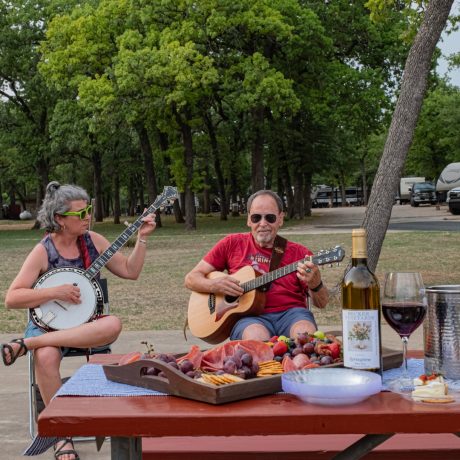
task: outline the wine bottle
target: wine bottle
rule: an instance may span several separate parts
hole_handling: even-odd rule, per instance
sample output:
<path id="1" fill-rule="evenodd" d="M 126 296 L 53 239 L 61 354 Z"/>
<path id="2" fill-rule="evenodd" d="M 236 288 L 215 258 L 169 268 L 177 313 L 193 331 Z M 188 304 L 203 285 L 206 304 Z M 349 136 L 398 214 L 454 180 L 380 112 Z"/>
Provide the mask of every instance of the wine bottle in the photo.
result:
<path id="1" fill-rule="evenodd" d="M 381 331 L 380 292 L 378 280 L 368 267 L 367 262 L 367 245 L 366 230 L 361 228 L 352 230 L 352 266 L 345 274 L 341 284 L 342 304 L 343 345 L 344 367 L 372 371 L 382 374 Z"/>

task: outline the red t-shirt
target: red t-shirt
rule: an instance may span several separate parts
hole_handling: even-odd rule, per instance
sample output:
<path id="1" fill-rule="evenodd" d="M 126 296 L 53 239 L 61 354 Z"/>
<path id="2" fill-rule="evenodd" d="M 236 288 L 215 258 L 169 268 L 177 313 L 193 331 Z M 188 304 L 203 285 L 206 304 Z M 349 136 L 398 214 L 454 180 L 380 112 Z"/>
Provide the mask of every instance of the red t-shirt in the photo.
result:
<path id="1" fill-rule="evenodd" d="M 226 270 L 231 275 L 243 267 L 249 265 L 261 273 L 268 273 L 272 252 L 272 248 L 262 248 L 255 241 L 251 233 L 230 234 L 220 241 L 205 255 L 204 260 L 220 271 Z M 272 282 L 266 294 L 266 300 L 265 313 L 283 311 L 295 307 L 306 307 L 308 287 L 296 277 L 297 270 Z M 312 253 L 309 249 L 299 244 L 288 241 L 280 265 L 282 267 L 301 260 Z"/>

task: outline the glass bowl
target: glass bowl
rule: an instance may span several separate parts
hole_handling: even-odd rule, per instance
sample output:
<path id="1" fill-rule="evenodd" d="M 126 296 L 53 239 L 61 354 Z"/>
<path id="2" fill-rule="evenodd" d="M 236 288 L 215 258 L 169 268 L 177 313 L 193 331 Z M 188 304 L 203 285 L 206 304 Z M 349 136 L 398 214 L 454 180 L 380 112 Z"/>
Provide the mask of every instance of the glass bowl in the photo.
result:
<path id="1" fill-rule="evenodd" d="M 282 375 L 282 389 L 287 393 L 293 394 L 305 402 L 324 405 L 345 405 L 354 404 L 362 401 L 372 395 L 379 393 L 382 388 L 382 380 L 380 375 L 372 372 L 340 368 L 314 368 L 289 372 Z"/>

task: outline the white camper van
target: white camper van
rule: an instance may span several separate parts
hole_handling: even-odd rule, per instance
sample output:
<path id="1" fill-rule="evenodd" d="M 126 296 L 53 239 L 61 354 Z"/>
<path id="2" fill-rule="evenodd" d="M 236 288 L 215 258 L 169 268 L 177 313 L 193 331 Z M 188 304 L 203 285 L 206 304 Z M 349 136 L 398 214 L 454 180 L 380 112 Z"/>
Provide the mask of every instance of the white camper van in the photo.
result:
<path id="1" fill-rule="evenodd" d="M 436 190 L 444 199 L 448 191 L 452 189 L 460 186 L 460 162 L 455 163 L 451 163 L 446 166 L 440 175 L 437 182 L 436 186 Z"/>
<path id="2" fill-rule="evenodd" d="M 446 166 L 440 175 L 436 185 L 436 191 L 440 201 L 445 201 L 448 205 L 449 209 L 452 214 L 460 214 L 460 162 L 455 163 L 451 163 Z"/>

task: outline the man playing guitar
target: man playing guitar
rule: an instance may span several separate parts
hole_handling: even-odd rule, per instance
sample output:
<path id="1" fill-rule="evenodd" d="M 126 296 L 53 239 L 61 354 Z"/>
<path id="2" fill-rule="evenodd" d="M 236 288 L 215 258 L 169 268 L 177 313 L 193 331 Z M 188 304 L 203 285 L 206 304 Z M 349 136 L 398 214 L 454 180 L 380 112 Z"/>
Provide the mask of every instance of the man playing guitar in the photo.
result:
<path id="1" fill-rule="evenodd" d="M 268 272 L 277 235 L 279 229 L 283 224 L 283 204 L 278 195 L 270 190 L 259 190 L 248 199 L 248 214 L 247 225 L 251 229 L 250 233 L 229 235 L 217 243 L 193 269 L 185 276 L 185 286 L 198 293 L 209 293 L 237 298 L 244 293 L 239 280 L 231 276 L 244 266 L 251 265 L 259 272 Z M 244 339 L 267 340 L 274 335 L 292 337 L 296 337 L 299 332 L 313 333 L 317 328 L 313 315 L 309 308 L 309 299 L 319 308 L 325 307 L 329 298 L 328 292 L 321 279 L 321 274 L 317 266 L 312 261 L 298 263 L 297 271 L 272 282 L 267 290 L 265 298 L 265 307 L 261 315 L 255 316 L 244 316 L 235 323 L 230 335 L 231 340 Z M 299 244 L 287 241 L 280 265 L 283 266 L 313 254 L 309 249 Z M 212 272 L 225 270 L 229 273 L 225 276 L 209 277 Z"/>

